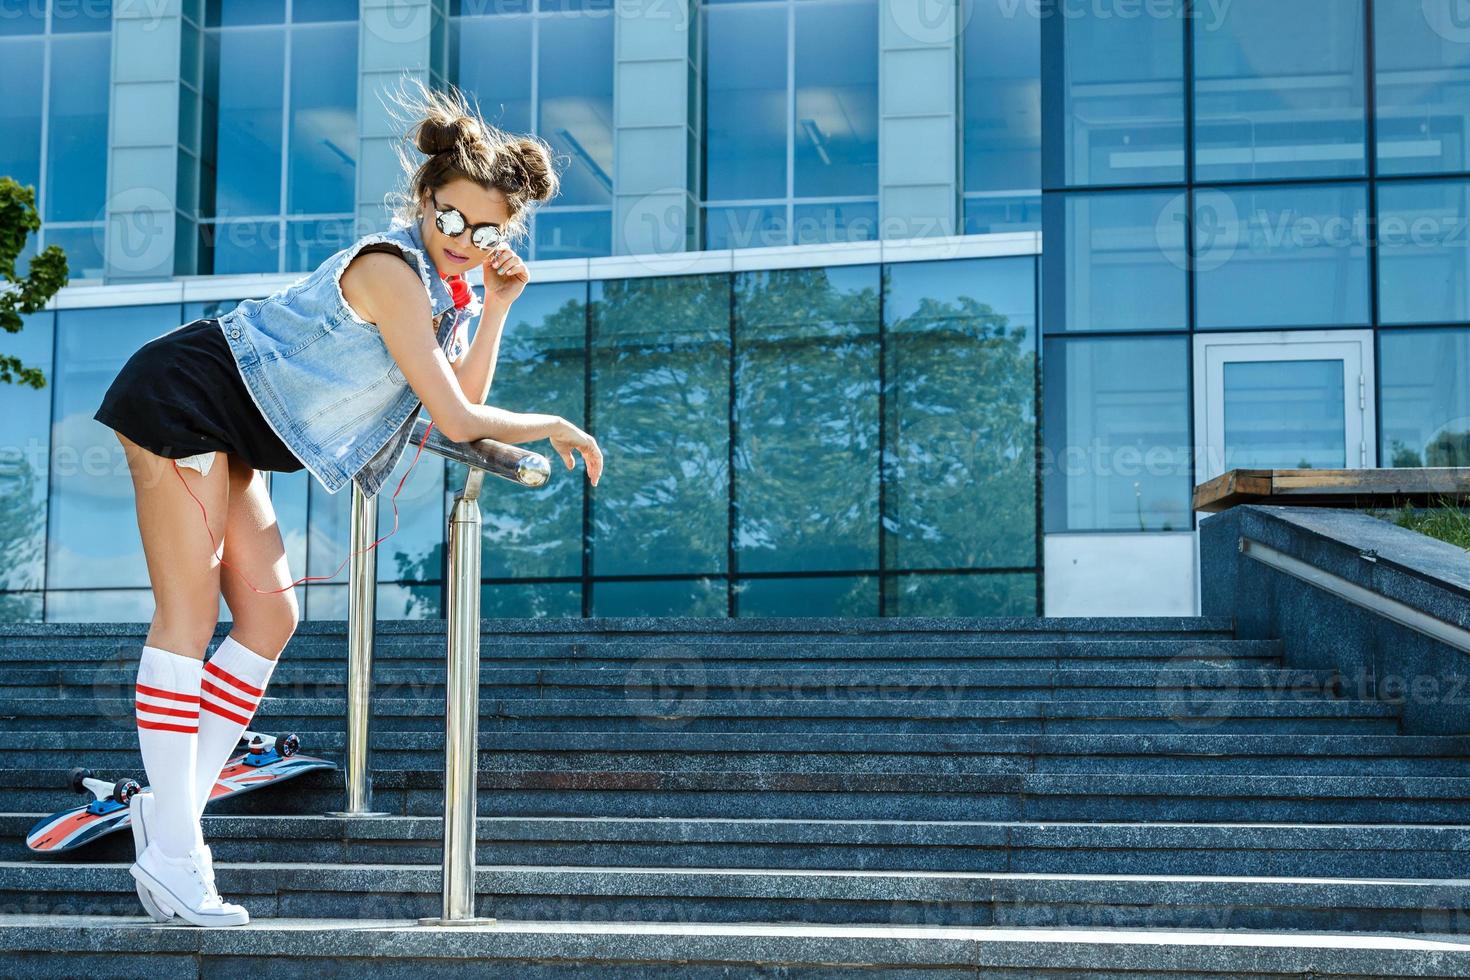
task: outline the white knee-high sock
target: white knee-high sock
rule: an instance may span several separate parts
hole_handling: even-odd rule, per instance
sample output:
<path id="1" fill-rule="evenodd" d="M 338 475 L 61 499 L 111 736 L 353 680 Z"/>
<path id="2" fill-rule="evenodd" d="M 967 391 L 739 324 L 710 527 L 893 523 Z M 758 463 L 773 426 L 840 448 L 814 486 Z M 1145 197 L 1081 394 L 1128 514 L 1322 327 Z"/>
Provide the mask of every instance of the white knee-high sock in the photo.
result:
<path id="1" fill-rule="evenodd" d="M 188 854 L 198 839 L 198 821 L 195 806 L 195 770 L 197 758 L 202 661 L 144 644 L 136 680 L 135 708 L 141 754 L 154 800 L 151 834 L 163 853 L 177 858 Z"/>
<path id="2" fill-rule="evenodd" d="M 213 655 L 203 667 L 195 790 L 196 813 L 201 817 L 222 768 L 234 752 L 243 733 L 248 729 L 277 661 L 264 658 L 227 635 Z"/>

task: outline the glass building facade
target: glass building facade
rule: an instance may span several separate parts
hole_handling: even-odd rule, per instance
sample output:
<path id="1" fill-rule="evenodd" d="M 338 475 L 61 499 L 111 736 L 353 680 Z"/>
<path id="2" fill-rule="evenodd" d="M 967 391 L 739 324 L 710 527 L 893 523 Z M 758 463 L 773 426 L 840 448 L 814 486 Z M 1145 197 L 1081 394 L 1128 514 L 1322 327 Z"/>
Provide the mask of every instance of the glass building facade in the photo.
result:
<path id="1" fill-rule="evenodd" d="M 114 436 L 90 416 L 120 364 L 147 339 L 285 285 L 385 220 L 383 193 L 398 186 L 382 84 L 404 70 L 463 87 L 491 123 L 546 139 L 563 174 L 562 195 L 533 214 L 522 252 L 534 274 L 505 328 L 490 403 L 565 416 L 596 435 L 608 461 L 599 487 L 558 465 L 543 491 L 491 485 L 484 501 L 483 608 L 485 616 L 1004 615 L 1194 612 L 1192 487 L 1229 465 L 1470 466 L 1470 151 L 1465 144 L 1470 41 L 1449 0 L 1018 3 L 978 0 L 919 6 L 888 0 L 684 0 L 650 11 L 605 0 L 409 0 L 386 8 L 341 0 L 186 0 L 174 14 L 96 0 L 0 6 L 0 172 L 34 188 L 42 223 L 18 264 L 53 242 L 66 250 L 73 282 L 4 346 L 48 377 L 45 389 L 0 384 L 1 620 L 147 620 L 153 611 L 126 464 Z M 379 604 L 382 617 L 442 617 L 445 519 L 463 470 L 410 448 L 379 504 Z M 328 495 L 304 472 L 272 475 L 271 492 L 307 618 L 345 617 L 349 494 Z M 135 229 L 167 229 L 160 258 L 148 267 L 131 248 Z"/>

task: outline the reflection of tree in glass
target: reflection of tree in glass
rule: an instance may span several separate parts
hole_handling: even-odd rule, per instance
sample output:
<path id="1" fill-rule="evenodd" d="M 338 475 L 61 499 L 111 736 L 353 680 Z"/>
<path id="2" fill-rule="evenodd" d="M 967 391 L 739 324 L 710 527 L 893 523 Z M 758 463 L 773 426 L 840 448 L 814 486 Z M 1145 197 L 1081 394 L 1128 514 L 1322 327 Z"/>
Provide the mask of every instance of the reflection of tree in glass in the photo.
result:
<path id="1" fill-rule="evenodd" d="M 37 493 L 37 476 L 32 465 L 19 451 L 0 452 L 0 551 L 6 558 L 0 573 L 0 590 L 41 589 L 40 572 L 43 566 L 45 510 L 43 497 Z M 0 607 L 0 621 L 12 621 L 8 608 Z M 0 597 L 0 603 L 9 603 L 14 597 Z M 29 606 L 30 602 L 22 597 L 20 601 L 23 606 Z"/>
<path id="2" fill-rule="evenodd" d="M 886 501 L 884 528 L 890 535 L 889 564 L 901 567 L 999 567 L 1036 565 L 1035 348 L 1026 328 L 1010 326 L 1008 318 L 974 297 L 962 296 L 952 303 L 925 298 L 913 314 L 890 324 L 888 335 Z"/>

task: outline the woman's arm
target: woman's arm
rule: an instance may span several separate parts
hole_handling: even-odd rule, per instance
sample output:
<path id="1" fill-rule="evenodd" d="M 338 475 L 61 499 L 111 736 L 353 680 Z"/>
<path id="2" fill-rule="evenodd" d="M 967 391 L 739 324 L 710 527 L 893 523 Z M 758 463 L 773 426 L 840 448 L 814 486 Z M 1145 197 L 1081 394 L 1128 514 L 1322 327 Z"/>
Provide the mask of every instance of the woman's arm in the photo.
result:
<path id="1" fill-rule="evenodd" d="M 595 485 L 602 471 L 601 451 L 592 437 L 563 418 L 548 414 L 516 413 L 470 401 L 439 343 L 433 327 L 429 300 L 416 273 L 401 259 L 379 252 L 355 256 L 340 279 L 344 298 L 364 320 L 376 325 L 392 357 L 444 436 L 454 442 L 466 442 L 487 438 L 513 445 L 548 438 L 569 469 L 574 466 L 573 448 L 581 452 L 586 460 L 589 479 Z M 488 366 L 484 386 L 488 389 Z"/>
<path id="2" fill-rule="evenodd" d="M 453 362 L 453 371 L 465 396 L 472 404 L 483 404 L 488 396 L 498 358 L 498 351 L 510 305 L 487 301 L 483 306 L 474 336 L 465 351 L 457 361 Z"/>

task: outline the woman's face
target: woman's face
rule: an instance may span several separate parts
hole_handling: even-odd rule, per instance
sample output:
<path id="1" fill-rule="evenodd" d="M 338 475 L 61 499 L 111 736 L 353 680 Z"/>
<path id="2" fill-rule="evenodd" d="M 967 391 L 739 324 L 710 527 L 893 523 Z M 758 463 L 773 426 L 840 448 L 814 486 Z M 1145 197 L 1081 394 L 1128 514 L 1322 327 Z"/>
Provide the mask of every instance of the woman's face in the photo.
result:
<path id="1" fill-rule="evenodd" d="M 434 190 L 431 197 L 422 201 L 422 216 L 420 220 L 420 233 L 432 260 L 441 276 L 459 274 L 481 264 L 490 257 L 490 253 L 475 246 L 471 240 L 471 230 L 480 223 L 493 223 L 504 229 L 510 219 L 507 203 L 500 190 L 485 188 L 463 177 L 457 177 Z M 464 216 L 465 228 L 458 236 L 450 237 L 439 230 L 435 218 L 435 203 L 441 209 L 455 208 Z"/>

